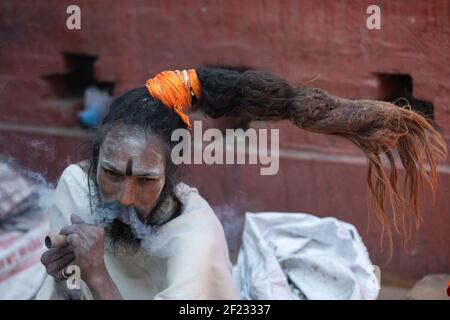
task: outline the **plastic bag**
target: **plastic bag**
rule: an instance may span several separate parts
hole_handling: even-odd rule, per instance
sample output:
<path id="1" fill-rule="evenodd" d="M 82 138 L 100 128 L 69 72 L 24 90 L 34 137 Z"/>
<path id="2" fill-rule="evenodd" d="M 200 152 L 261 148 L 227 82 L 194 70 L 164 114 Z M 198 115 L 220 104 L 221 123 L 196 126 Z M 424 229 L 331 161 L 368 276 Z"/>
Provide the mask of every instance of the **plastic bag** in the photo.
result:
<path id="1" fill-rule="evenodd" d="M 374 268 L 369 258 L 367 250 L 354 226 L 333 218 L 319 218 L 312 215 L 300 213 L 282 213 L 278 212 L 252 213 L 247 212 L 243 236 L 243 243 L 240 250 L 237 264 L 234 268 L 233 273 L 242 299 L 262 300 L 267 299 L 377 299 L 380 287 Z"/>

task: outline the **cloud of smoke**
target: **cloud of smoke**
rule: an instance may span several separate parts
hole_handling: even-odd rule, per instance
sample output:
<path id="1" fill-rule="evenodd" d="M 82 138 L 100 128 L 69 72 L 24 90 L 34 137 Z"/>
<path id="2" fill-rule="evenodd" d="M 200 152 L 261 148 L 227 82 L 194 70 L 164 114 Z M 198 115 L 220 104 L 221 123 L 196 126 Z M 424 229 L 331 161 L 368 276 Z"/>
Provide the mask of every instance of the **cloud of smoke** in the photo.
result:
<path id="1" fill-rule="evenodd" d="M 159 228 L 158 227 L 143 223 L 139 218 L 135 209 L 131 206 L 127 207 L 121 205 L 115 201 L 109 201 L 101 204 L 94 208 L 92 221 L 88 222 L 108 228 L 116 218 L 123 223 L 131 227 L 131 229 L 135 237 L 141 241 L 141 250 L 147 253 L 156 253 L 154 239 Z"/>

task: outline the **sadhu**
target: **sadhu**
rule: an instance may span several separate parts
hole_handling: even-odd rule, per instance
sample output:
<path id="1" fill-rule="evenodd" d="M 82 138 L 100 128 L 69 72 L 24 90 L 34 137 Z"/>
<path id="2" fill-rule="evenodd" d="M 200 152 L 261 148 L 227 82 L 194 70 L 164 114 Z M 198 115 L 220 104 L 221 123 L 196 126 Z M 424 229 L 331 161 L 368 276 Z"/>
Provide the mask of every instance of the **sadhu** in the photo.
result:
<path id="1" fill-rule="evenodd" d="M 170 152 L 175 142 L 170 137 L 176 129 L 190 129 L 191 123 L 186 111 L 191 106 L 211 117 L 240 116 L 255 120 L 288 120 L 301 129 L 342 137 L 352 142 L 365 153 L 368 160 L 367 182 L 375 214 L 390 240 L 394 224 L 400 233 L 405 235 L 410 225 L 420 223 L 419 201 L 421 192 L 427 184 L 434 192 L 437 185 L 437 161 L 446 156 L 446 146 L 440 135 L 423 116 L 407 108 L 401 108 L 387 102 L 367 100 L 350 100 L 331 96 L 321 89 L 292 85 L 278 77 L 266 72 L 228 68 L 202 67 L 197 69 L 163 72 L 148 80 L 145 86 L 130 90 L 115 100 L 92 142 L 91 158 L 81 163 L 68 166 L 60 178 L 56 191 L 56 205 L 51 217 L 51 232 L 65 236 L 62 246 L 50 249 L 43 254 L 42 259 L 49 275 L 38 297 L 45 298 L 70 296 L 61 284 L 67 276 L 65 269 L 70 263 L 80 267 L 83 283 L 80 294 L 85 298 L 108 299 L 237 299 L 239 295 L 233 283 L 227 246 L 222 227 L 211 208 L 195 189 L 179 181 L 177 166 L 171 162 Z M 399 163 L 404 169 L 403 187 L 399 186 Z M 384 202 L 389 201 L 395 213 L 389 215 Z M 383 167 L 382 154 L 386 158 L 390 168 Z"/>

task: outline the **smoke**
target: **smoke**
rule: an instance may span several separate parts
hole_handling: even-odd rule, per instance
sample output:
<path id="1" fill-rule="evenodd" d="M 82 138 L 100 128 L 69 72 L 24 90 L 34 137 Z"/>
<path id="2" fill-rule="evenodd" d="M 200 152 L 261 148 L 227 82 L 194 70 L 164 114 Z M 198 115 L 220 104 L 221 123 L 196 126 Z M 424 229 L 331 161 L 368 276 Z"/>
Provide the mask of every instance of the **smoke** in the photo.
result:
<path id="1" fill-rule="evenodd" d="M 106 229 L 111 227 L 116 219 L 130 228 L 133 237 L 139 240 L 139 252 L 143 254 L 149 254 L 164 258 L 170 254 L 169 243 L 172 241 L 166 237 L 157 237 L 164 226 L 154 226 L 141 221 L 136 211 L 133 207 L 125 207 L 114 201 L 106 201 L 104 202 L 98 202 L 93 208 L 92 215 L 83 215 L 84 217 L 88 216 L 87 223 L 98 225 Z M 212 207 L 223 226 L 232 261 L 237 256 L 242 240 L 242 232 L 244 224 L 244 213 L 248 206 L 248 202 L 243 193 L 237 193 L 239 194 L 225 204 Z M 54 196 L 55 184 L 46 180 L 45 174 L 28 169 L 23 166 L 19 165 L 15 159 L 11 157 L 3 157 L 2 160 L 15 169 L 18 173 L 32 184 L 33 192 L 35 198 L 33 203 L 36 212 L 45 212 L 50 213 L 54 210 L 55 200 Z M 39 141 L 34 141 L 34 147 L 38 148 L 47 148 Z M 133 252 L 127 249 L 127 244 L 124 242 L 122 252 Z M 111 239 L 106 239 L 106 245 Z"/>
<path id="2" fill-rule="evenodd" d="M 55 159 L 55 146 L 49 144 L 45 141 L 37 139 L 32 139 L 30 143 L 30 151 L 33 151 L 44 156 L 49 160 L 51 161 Z"/>
<path id="3" fill-rule="evenodd" d="M 44 173 L 42 173 L 36 172 L 26 168 L 18 163 L 14 157 L 8 156 L 2 161 L 5 163 L 15 170 L 15 171 L 28 180 L 28 181 L 37 186 L 41 186 L 54 189 L 54 184 L 47 182 L 47 181 L 44 177 Z"/>
<path id="4" fill-rule="evenodd" d="M 90 218 L 85 219 L 86 223 L 98 225 L 107 228 L 111 226 L 116 219 L 130 227 L 133 237 L 140 240 L 140 248 L 141 253 L 158 253 L 158 255 L 166 255 L 160 252 L 156 247 L 154 239 L 159 229 L 159 227 L 143 223 L 139 218 L 136 210 L 132 207 L 125 207 L 114 201 L 109 201 L 100 204 L 93 208 L 93 215 L 82 215 Z M 54 210 L 55 202 L 54 194 L 56 185 L 47 181 L 44 175 L 46 173 L 41 173 L 28 169 L 21 165 L 12 157 L 7 157 L 3 156 L 0 160 L 14 170 L 16 174 L 26 180 L 30 188 L 30 199 L 31 203 L 27 212 L 32 217 L 37 217 L 43 214 L 48 215 Z M 132 251 L 127 249 L 125 244 L 123 252 Z M 45 145 L 37 144 L 42 147 Z"/>
<path id="5" fill-rule="evenodd" d="M 101 204 L 94 208 L 92 221 L 88 222 L 104 227 L 106 230 L 111 227 L 115 220 L 117 220 L 130 227 L 133 235 L 136 239 L 140 240 L 140 249 L 146 253 L 156 253 L 155 243 L 154 239 L 160 227 L 150 225 L 142 222 L 139 218 L 135 209 L 131 206 L 127 207 L 121 205 L 115 201 L 109 201 Z M 126 252 L 126 243 L 124 243 L 125 247 L 123 248 Z"/>
<path id="6" fill-rule="evenodd" d="M 51 183 L 46 180 L 43 174 L 33 171 L 22 166 L 12 157 L 5 157 L 2 162 L 9 166 L 12 169 L 20 176 L 25 179 L 28 183 L 31 190 L 31 197 L 33 201 L 32 208 L 30 214 L 35 213 L 49 212 L 49 210 L 53 207 L 54 201 L 54 192 L 55 186 Z"/>
<path id="7" fill-rule="evenodd" d="M 234 262 L 236 261 L 239 250 L 242 243 L 242 236 L 245 219 L 245 211 L 249 210 L 250 204 L 245 193 L 243 192 L 237 192 L 236 196 L 225 204 L 222 205 L 212 206 L 213 210 L 220 221 L 223 227 L 230 254 L 230 259 Z"/>

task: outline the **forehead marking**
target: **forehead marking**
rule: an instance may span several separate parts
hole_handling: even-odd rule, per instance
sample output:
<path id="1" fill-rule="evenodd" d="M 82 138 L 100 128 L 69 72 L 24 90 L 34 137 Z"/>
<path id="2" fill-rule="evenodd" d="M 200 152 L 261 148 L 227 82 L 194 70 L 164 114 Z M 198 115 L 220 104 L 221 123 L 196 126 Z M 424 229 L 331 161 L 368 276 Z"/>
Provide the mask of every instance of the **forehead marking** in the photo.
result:
<path id="1" fill-rule="evenodd" d="M 133 163 L 133 159 L 129 159 L 127 163 L 125 175 L 126 173 L 126 176 L 132 176 L 133 174 L 133 168 L 132 170 Z"/>

